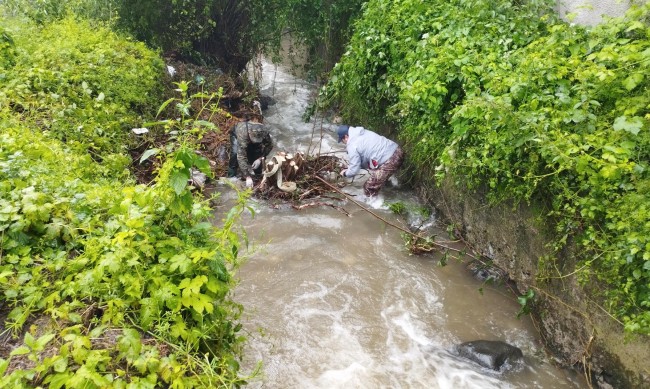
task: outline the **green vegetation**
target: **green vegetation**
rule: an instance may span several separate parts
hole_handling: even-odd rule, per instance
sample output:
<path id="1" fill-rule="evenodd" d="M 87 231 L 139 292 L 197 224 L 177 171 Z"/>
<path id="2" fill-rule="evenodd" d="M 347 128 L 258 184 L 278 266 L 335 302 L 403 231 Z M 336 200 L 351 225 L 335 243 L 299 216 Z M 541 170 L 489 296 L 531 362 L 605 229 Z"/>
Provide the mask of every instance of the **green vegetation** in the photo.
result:
<path id="1" fill-rule="evenodd" d="M 242 385 L 238 363 L 242 341 L 238 320 L 242 307 L 230 300 L 229 294 L 239 262 L 239 248 L 246 238 L 236 225 L 244 206 L 245 195 L 216 228 L 210 221 L 213 216 L 208 200 L 192 193 L 188 183 L 190 167 L 210 172 L 205 159 L 194 153 L 194 145 L 186 138 L 179 139 L 175 146 L 157 154 L 157 176 L 151 186 L 137 185 L 127 169 L 131 161 L 126 151 L 135 128 L 157 111 L 164 70 L 158 54 L 101 26 L 68 17 L 40 25 L 5 17 L 0 24 L 0 222 L 0 314 L 3 324 L 3 356 L 0 360 L 0 387 L 98 388 L 103 387 L 232 387 Z M 177 131 L 190 133 L 203 122 L 191 120 L 170 121 Z"/>
<path id="2" fill-rule="evenodd" d="M 129 31 L 136 37 L 166 51 L 173 51 L 196 62 L 204 61 L 217 64 L 225 70 L 241 72 L 256 53 L 263 51 L 278 54 L 283 36 L 290 35 L 293 44 L 307 49 L 307 66 L 310 74 L 318 75 L 323 71 L 330 70 L 350 37 L 352 22 L 359 16 L 364 0 L 331 0 L 327 1 L 299 0 L 222 0 L 209 2 L 193 0 L 173 2 L 165 0 L 151 0 L 138 2 L 115 0 L 114 5 L 119 17 L 116 25 Z"/>
<path id="3" fill-rule="evenodd" d="M 110 154 L 123 153 L 127 148 L 126 140 L 132 124 L 138 121 L 143 113 L 152 110 L 161 89 L 160 84 L 163 65 L 157 54 L 146 49 L 143 44 L 131 42 L 114 34 L 105 28 L 101 28 L 69 18 L 56 23 L 39 27 L 32 25 L 22 25 L 9 32 L 23 55 L 13 58 L 13 65 L 4 68 L 2 73 L 4 80 L 0 94 L 0 105 L 15 112 L 27 114 L 37 122 L 40 128 L 59 140 L 65 140 L 70 147 L 92 153 L 99 159 L 108 159 Z"/>
<path id="4" fill-rule="evenodd" d="M 624 18 L 611 19 L 591 30 L 557 21 L 551 1 L 535 0 L 526 2 L 473 0 L 459 0 L 438 2 L 370 0 L 357 24 L 348 50 L 332 73 L 329 83 L 321 92 L 321 102 L 327 106 L 339 105 L 346 119 L 379 128 L 387 124 L 397 128 L 421 183 L 428 183 L 448 177 L 469 188 L 486 189 L 492 202 L 509 200 L 533 202 L 542 206 L 554 226 L 552 248 L 557 256 L 546 261 L 556 262 L 569 241 L 577 245 L 579 256 L 579 279 L 601 293 L 606 308 L 632 332 L 650 334 L 650 172 L 648 164 L 650 157 L 650 4 L 633 7 Z"/>
<path id="5" fill-rule="evenodd" d="M 352 23 L 359 15 L 365 0 L 218 0 L 214 1 L 190 0 L 177 1 L 159 0 L 134 1 L 122 0 L 75 0 L 63 2 L 59 0 L 5 0 L 5 8 L 13 15 L 24 15 L 39 23 L 46 23 L 63 18 L 69 13 L 109 23 L 118 29 L 128 32 L 137 39 L 165 52 L 195 63 L 217 65 L 226 72 L 241 72 L 253 57 L 260 52 L 279 53 L 283 36 L 291 35 L 292 44 L 307 50 L 308 60 L 306 66 L 310 74 L 318 77 L 324 71 L 329 71 L 341 54 L 351 34 Z"/>
<path id="6" fill-rule="evenodd" d="M 308 74 L 313 78 L 320 78 L 322 72 L 329 72 L 343 53 L 346 45 L 350 38 L 352 33 L 353 22 L 360 16 L 363 4 L 367 1 L 357 0 L 318 0 L 314 1 L 300 0 L 278 0 L 282 5 L 277 8 L 281 11 L 276 15 L 276 20 L 282 21 L 279 27 L 284 31 L 290 33 L 292 38 L 295 42 L 304 46 L 307 51 L 307 62 L 305 66 Z"/>
<path id="7" fill-rule="evenodd" d="M 203 84 L 176 83 L 180 96 L 162 102 L 165 67 L 155 48 L 175 57 L 217 65 L 228 72 L 238 72 L 262 49 L 278 51 L 282 35 L 290 30 L 293 37 L 310 49 L 311 58 L 337 56 L 351 29 L 348 21 L 360 12 L 361 2 L 336 1 L 313 8 L 311 3 L 291 1 L 150 1 L 142 2 L 79 0 L 6 0 L 0 6 L 4 18 L 0 26 L 0 288 L 0 314 L 4 347 L 0 349 L 0 387 L 237 387 L 246 383 L 238 374 L 242 342 L 238 320 L 243 308 L 229 299 L 245 235 L 236 224 L 245 207 L 245 192 L 218 227 L 213 227 L 211 201 L 192 191 L 188 183 L 193 168 L 211 176 L 209 161 L 194 152 L 202 136 L 228 120 L 228 114 L 217 107 L 223 90 L 208 91 Z M 148 147 L 138 162 L 156 166 L 155 179 L 149 186 L 137 185 L 128 167 L 134 163 L 127 152 L 136 147 Z M 137 136 L 130 129 L 144 125 L 153 129 L 149 134 Z M 145 44 L 114 32 L 127 32 Z M 166 145 L 150 141 L 155 137 L 164 137 Z"/>
<path id="8" fill-rule="evenodd" d="M 649 123 L 650 5 L 646 4 L 592 29 L 571 26 L 556 19 L 551 1 L 457 0 L 434 2 L 398 0 L 308 2 L 300 0 L 147 1 L 143 2 L 76 0 L 6 0 L 1 4 L 0 41 L 0 313 L 3 323 L 0 374 L 1 387 L 236 387 L 244 384 L 238 365 L 243 340 L 238 322 L 242 308 L 228 298 L 245 236 L 236 223 L 245 206 L 246 194 L 215 228 L 209 201 L 187 186 L 193 168 L 210 174 L 209 162 L 195 152 L 195 139 L 208 130 L 219 130 L 208 117 L 225 114 L 216 107 L 220 92 L 189 93 L 188 82 L 177 83 L 182 97 L 160 102 L 164 65 L 157 52 L 113 30 L 126 31 L 156 48 L 238 72 L 260 49 L 278 48 L 282 34 L 288 31 L 308 48 L 311 58 L 336 58 L 354 20 L 362 9 L 351 43 L 321 94 L 324 105 L 339 106 L 347 119 L 377 127 L 396 126 L 412 162 L 420 166 L 415 177 L 426 184 L 448 177 L 469 188 L 487 189 L 491 201 L 535 202 L 553 222 L 553 256 L 542 270 L 563 268 L 554 264 L 568 244 L 578 245 L 580 280 L 600 291 L 607 309 L 631 332 L 650 334 L 650 230 Z M 141 159 L 157 166 L 156 178 L 149 186 L 137 185 L 128 168 L 132 162 L 127 152 L 135 136 L 130 130 L 152 120 L 172 144 L 147 150 Z M 531 291 L 520 299 L 523 312 L 535 296 Z M 390 207 L 396 212 L 410 211 L 398 202 Z"/>

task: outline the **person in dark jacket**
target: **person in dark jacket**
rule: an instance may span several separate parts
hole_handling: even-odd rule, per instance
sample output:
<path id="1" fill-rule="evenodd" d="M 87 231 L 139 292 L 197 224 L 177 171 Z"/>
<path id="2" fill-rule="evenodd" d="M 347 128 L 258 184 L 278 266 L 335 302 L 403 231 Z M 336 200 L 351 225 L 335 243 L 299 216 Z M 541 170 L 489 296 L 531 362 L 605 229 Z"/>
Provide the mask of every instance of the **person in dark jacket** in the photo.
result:
<path id="1" fill-rule="evenodd" d="M 358 173 L 360 169 L 368 169 L 370 176 L 368 180 L 364 183 L 364 194 L 369 197 L 377 195 L 380 190 L 388 179 L 392 175 L 399 169 L 404 159 L 404 153 L 397 143 L 362 127 L 353 127 L 346 125 L 340 125 L 337 130 L 339 143 L 345 142 L 349 160 L 349 164 L 348 168 L 341 171 L 341 175 L 345 177 L 353 177 Z"/>
<path id="2" fill-rule="evenodd" d="M 273 143 L 268 129 L 261 123 L 242 121 L 233 126 L 230 133 L 231 147 L 231 154 L 229 162 L 229 176 L 239 176 L 247 179 L 247 183 L 251 182 L 252 176 L 262 173 L 262 158 L 267 156 L 273 148 Z"/>

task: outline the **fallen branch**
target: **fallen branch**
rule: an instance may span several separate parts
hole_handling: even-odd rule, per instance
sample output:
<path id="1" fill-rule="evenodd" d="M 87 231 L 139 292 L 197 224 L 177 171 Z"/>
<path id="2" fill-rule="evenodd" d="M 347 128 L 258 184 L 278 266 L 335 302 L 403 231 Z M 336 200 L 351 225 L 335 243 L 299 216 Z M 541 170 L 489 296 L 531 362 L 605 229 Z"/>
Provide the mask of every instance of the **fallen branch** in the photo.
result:
<path id="1" fill-rule="evenodd" d="M 320 202 L 311 202 L 313 203 L 303 204 L 299 206 L 294 205 L 292 206 L 294 209 L 301 210 L 309 207 L 322 206 L 328 206 L 336 209 L 343 213 L 347 216 L 350 217 L 351 215 L 343 208 L 330 203 Z"/>
<path id="2" fill-rule="evenodd" d="M 344 196 L 365 211 L 369 213 L 376 218 L 393 227 L 405 233 L 415 239 L 416 243 L 419 240 L 426 240 L 426 237 L 416 234 L 409 230 L 403 227 L 390 222 L 383 218 L 364 206 L 359 202 L 354 199 L 349 195 L 345 193 L 321 178 L 317 176 L 314 177 L 319 180 L 331 189 L 340 194 Z M 452 251 L 456 252 L 462 255 L 466 255 L 473 259 L 481 261 L 475 255 L 468 253 L 463 250 L 457 249 L 446 245 L 439 242 L 430 241 L 431 244 L 441 249 Z"/>

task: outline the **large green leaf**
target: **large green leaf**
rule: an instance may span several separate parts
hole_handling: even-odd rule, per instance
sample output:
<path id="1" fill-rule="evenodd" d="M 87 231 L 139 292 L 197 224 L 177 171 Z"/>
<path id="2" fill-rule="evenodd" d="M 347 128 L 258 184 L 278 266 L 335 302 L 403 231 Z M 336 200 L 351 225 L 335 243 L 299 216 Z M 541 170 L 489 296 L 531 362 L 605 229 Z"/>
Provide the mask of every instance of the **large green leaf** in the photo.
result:
<path id="1" fill-rule="evenodd" d="M 170 184 L 174 190 L 177 195 L 180 195 L 185 189 L 188 185 L 188 181 L 190 177 L 189 169 L 175 169 L 172 173 L 170 177 Z"/>
<path id="2" fill-rule="evenodd" d="M 615 119 L 613 126 L 614 130 L 621 131 L 621 130 L 626 131 L 634 135 L 638 135 L 643 126 L 643 118 L 634 116 L 634 117 L 629 118 L 625 116 L 620 116 Z"/>

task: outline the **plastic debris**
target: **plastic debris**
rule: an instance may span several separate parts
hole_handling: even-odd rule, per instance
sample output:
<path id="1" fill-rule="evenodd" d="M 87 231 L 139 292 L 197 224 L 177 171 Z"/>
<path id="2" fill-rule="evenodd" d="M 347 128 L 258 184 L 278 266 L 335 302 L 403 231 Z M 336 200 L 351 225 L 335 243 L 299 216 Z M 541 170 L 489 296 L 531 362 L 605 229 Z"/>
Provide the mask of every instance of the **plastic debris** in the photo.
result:
<path id="1" fill-rule="evenodd" d="M 145 134 L 149 132 L 149 129 L 147 128 L 133 128 L 132 131 L 134 133 L 137 135 L 140 135 Z"/>

